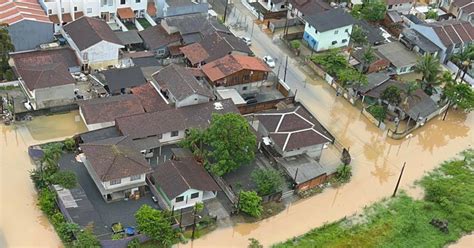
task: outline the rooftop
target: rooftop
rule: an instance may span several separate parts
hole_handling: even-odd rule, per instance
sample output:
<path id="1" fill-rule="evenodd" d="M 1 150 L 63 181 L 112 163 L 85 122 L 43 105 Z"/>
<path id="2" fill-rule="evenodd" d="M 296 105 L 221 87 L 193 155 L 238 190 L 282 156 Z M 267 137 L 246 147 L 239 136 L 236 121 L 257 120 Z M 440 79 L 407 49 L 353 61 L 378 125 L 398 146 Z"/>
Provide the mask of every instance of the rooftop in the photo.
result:
<path id="1" fill-rule="evenodd" d="M 107 84 L 110 93 L 115 93 L 119 92 L 124 88 L 129 88 L 142 85 L 146 83 L 146 80 L 140 67 L 128 67 L 130 68 L 116 69 L 112 69 L 104 71 L 102 73 Z"/>
<path id="2" fill-rule="evenodd" d="M 260 58 L 240 55 L 228 55 L 202 66 L 202 70 L 207 77 L 212 81 L 216 81 L 224 78 L 229 76 L 242 70 L 261 71 L 269 72 L 271 70 Z"/>
<path id="3" fill-rule="evenodd" d="M 418 56 L 413 52 L 408 50 L 404 45 L 397 41 L 392 42 L 388 43 L 375 47 L 380 54 L 388 60 L 389 60 L 391 64 L 398 68 L 408 66 L 415 65 L 418 60 Z"/>
<path id="4" fill-rule="evenodd" d="M 120 95 L 102 98 L 91 99 L 89 100 L 79 101 L 78 104 L 84 117 L 86 124 L 91 124 L 109 122 L 113 122 L 116 118 L 135 114 L 144 113 L 144 109 L 139 98 L 134 95 L 126 94 L 128 95 Z"/>
<path id="5" fill-rule="evenodd" d="M 121 137 L 111 138 L 94 142 L 81 144 L 80 146 L 90 164 L 102 182 L 106 182 L 111 180 L 124 178 L 137 175 L 148 173 L 152 171 L 150 166 L 143 156 L 128 137 L 123 136 Z"/>
<path id="6" fill-rule="evenodd" d="M 161 89 L 165 89 L 169 91 L 178 101 L 183 100 L 192 95 L 197 94 L 211 98 L 213 95 L 210 89 L 209 89 L 196 79 L 193 74 L 189 70 L 184 67 L 175 64 L 171 64 L 163 68 L 158 71 L 152 76 Z"/>
<path id="7" fill-rule="evenodd" d="M 122 45 L 121 41 L 118 39 L 116 35 L 105 21 L 101 20 L 101 19 L 84 16 L 70 23 L 66 24 L 63 28 L 70 37 L 81 51 L 86 49 L 102 41 L 105 41 L 119 45 Z"/>
<path id="8" fill-rule="evenodd" d="M 273 110 L 255 113 L 255 115 L 259 121 L 265 128 L 276 145 L 284 151 L 290 151 L 301 148 L 331 142 L 334 140 L 333 136 L 327 131 L 312 114 L 301 105 L 297 105 L 297 106 L 281 110 Z"/>
<path id="9" fill-rule="evenodd" d="M 468 22 L 452 19 L 450 20 L 446 20 L 442 21 L 423 24 L 424 26 L 431 27 L 445 46 L 448 46 L 461 43 L 468 43 L 474 41 L 474 26 Z"/>
<path id="10" fill-rule="evenodd" d="M 404 40 L 409 41 L 411 45 L 415 45 L 422 49 L 424 51 L 431 53 L 433 53 L 441 50 L 440 48 L 428 39 L 426 38 L 417 31 L 413 29 L 412 29 L 407 28 L 403 29 L 402 34 L 404 38 Z"/>
<path id="11" fill-rule="evenodd" d="M 311 25 L 315 27 L 318 32 L 323 32 L 350 25 L 355 24 L 355 19 L 348 13 L 345 10 L 337 8 L 339 9 L 331 9 L 323 12 L 310 14 L 304 16 L 305 20 Z"/>
<path id="12" fill-rule="evenodd" d="M 140 86 L 134 87 L 131 90 L 132 94 L 136 96 L 140 99 L 141 104 L 145 110 L 145 112 L 153 112 L 167 110 L 172 108 L 165 100 L 157 91 L 150 82 L 145 84 Z"/>
<path id="13" fill-rule="evenodd" d="M 150 113 L 147 113 L 126 117 L 116 119 L 116 125 L 120 132 L 124 135 L 130 136 L 132 139 L 145 138 L 149 136 L 160 135 L 168 132 L 188 129 L 193 128 L 206 128 L 209 126 L 213 112 L 214 113 L 222 114 L 227 113 L 239 113 L 238 110 L 230 99 L 220 101 L 204 103 L 180 108 Z"/>
<path id="14" fill-rule="evenodd" d="M 320 163 L 306 155 L 307 154 L 303 154 L 287 158 L 277 158 L 277 162 L 284 168 L 289 177 L 291 177 L 296 184 L 300 184 L 306 182 L 323 175 L 328 175 L 333 174 L 336 170 L 336 168 L 326 166 L 322 166 Z"/>
<path id="15" fill-rule="evenodd" d="M 10 25 L 12 25 L 21 21 L 26 20 L 41 22 L 46 23 L 51 23 L 45 12 L 41 6 L 38 1 L 30 0 L 0 0 L 0 23 L 4 23 Z"/>
<path id="16" fill-rule="evenodd" d="M 71 67 L 76 67 L 80 66 L 79 62 L 74 51 L 69 48 L 59 48 L 60 49 L 30 51 L 10 54 L 14 64 L 15 70 L 18 75 L 25 83 L 28 89 L 32 91 L 36 89 L 45 88 L 70 84 L 74 84 L 75 82 L 68 69 Z"/>
<path id="17" fill-rule="evenodd" d="M 155 25 L 157 26 L 152 26 L 144 30 L 139 32 L 139 34 L 143 40 L 144 42 L 148 47 L 148 49 L 153 50 L 158 49 L 164 46 L 166 46 L 174 42 L 177 42 L 181 40 L 181 37 L 179 33 L 169 34 L 166 31 L 161 25 Z"/>
<path id="18" fill-rule="evenodd" d="M 121 32 L 115 32 L 115 33 L 117 37 L 121 42 L 121 44 L 126 45 L 139 44 L 143 43 L 143 41 L 136 30 L 129 30 L 131 31 Z"/>
<path id="19" fill-rule="evenodd" d="M 291 5 L 295 8 L 296 8 L 300 11 L 305 15 L 309 15 L 318 13 L 331 9 L 330 5 L 326 2 L 323 0 L 290 0 Z"/>
<path id="20" fill-rule="evenodd" d="M 198 164 L 193 157 L 185 157 L 178 160 L 169 160 L 157 167 L 152 175 L 156 182 L 168 197 L 168 199 L 172 199 L 190 189 L 194 189 L 204 191 L 218 191 L 220 188 L 202 165 Z"/>

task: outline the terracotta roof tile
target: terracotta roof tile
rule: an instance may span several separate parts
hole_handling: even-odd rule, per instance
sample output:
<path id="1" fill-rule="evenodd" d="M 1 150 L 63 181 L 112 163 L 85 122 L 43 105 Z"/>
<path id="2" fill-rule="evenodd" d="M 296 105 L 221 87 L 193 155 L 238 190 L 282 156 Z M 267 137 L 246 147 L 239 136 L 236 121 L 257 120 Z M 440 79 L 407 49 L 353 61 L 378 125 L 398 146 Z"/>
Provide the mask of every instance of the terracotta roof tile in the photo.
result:
<path id="1" fill-rule="evenodd" d="M 109 97 L 86 100 L 78 102 L 85 120 L 88 125 L 93 124 L 99 123 L 110 122 L 115 121 L 116 118 L 121 117 L 137 114 L 144 113 L 144 109 L 139 98 L 134 95 L 118 95 Z"/>
<path id="2" fill-rule="evenodd" d="M 256 57 L 245 56 L 241 55 L 228 55 L 204 65 L 202 69 L 204 73 L 211 81 L 216 81 L 229 76 L 233 74 L 243 70 L 262 71 L 268 72 L 272 70 L 260 59 Z"/>

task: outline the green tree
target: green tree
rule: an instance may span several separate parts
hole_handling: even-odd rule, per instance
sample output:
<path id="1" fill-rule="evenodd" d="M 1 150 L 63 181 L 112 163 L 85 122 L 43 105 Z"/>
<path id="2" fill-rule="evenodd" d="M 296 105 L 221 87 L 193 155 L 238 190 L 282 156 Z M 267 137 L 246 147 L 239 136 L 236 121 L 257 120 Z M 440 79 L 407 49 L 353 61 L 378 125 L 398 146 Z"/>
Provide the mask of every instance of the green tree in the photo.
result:
<path id="1" fill-rule="evenodd" d="M 417 89 L 421 88 L 420 87 L 418 82 L 414 81 L 412 82 L 408 82 L 407 84 L 404 92 L 405 94 L 403 105 L 407 106 L 408 105 L 408 101 L 410 97 L 413 97 L 413 93 L 415 93 Z"/>
<path id="2" fill-rule="evenodd" d="M 68 138 L 64 140 L 64 148 L 69 151 L 74 151 L 74 150 L 76 146 L 75 142 L 73 138 Z"/>
<path id="3" fill-rule="evenodd" d="M 250 243 L 249 242 L 248 248 L 263 248 L 263 244 L 262 246 L 259 241 L 257 239 L 253 238 L 250 238 L 248 239 Z"/>
<path id="4" fill-rule="evenodd" d="M 369 46 L 365 48 L 362 55 L 359 71 L 360 73 L 364 73 L 366 70 L 366 66 L 371 64 L 376 58 L 374 50 L 371 46 Z"/>
<path id="5" fill-rule="evenodd" d="M 92 227 L 88 227 L 83 230 L 76 233 L 76 239 L 73 243 L 73 247 L 76 248 L 100 248 L 101 246 L 99 241 L 92 231 Z"/>
<path id="6" fill-rule="evenodd" d="M 367 76 L 353 68 L 344 68 L 346 69 L 339 70 L 337 74 L 338 81 L 340 82 L 341 86 L 345 88 L 349 88 L 351 87 L 355 88 L 362 85 L 366 85 L 368 81 Z"/>
<path id="7" fill-rule="evenodd" d="M 335 49 L 331 49 L 331 50 L 324 52 L 324 53 L 312 56 L 311 59 L 314 63 L 321 65 L 326 71 L 329 75 L 335 76 L 339 70 L 344 69 L 349 67 L 349 65 L 347 60 L 343 55 L 339 53 L 339 50 Z"/>
<path id="8" fill-rule="evenodd" d="M 380 125 L 385 118 L 386 116 L 386 109 L 381 105 L 373 105 L 368 108 L 368 112 L 377 120 L 379 121 L 378 126 L 380 126 Z"/>
<path id="9" fill-rule="evenodd" d="M 250 162 L 255 158 L 256 141 L 256 137 L 251 130 L 248 122 L 240 114 L 230 113 L 224 114 L 213 114 L 209 128 L 207 129 L 206 142 L 212 149 L 209 153 L 210 171 L 215 174 L 221 176 L 236 169 L 242 165 Z"/>
<path id="10" fill-rule="evenodd" d="M 300 48 L 301 44 L 302 43 L 298 40 L 294 40 L 290 42 L 292 48 L 298 50 Z"/>
<path id="11" fill-rule="evenodd" d="M 345 165 L 346 164 L 342 164 L 338 166 L 336 173 L 336 179 L 341 182 L 345 182 L 349 181 L 349 180 L 352 175 L 352 171 L 351 166 Z"/>
<path id="12" fill-rule="evenodd" d="M 5 79 L 11 81 L 14 77 L 13 72 L 10 67 L 8 63 L 9 55 L 9 53 L 14 51 L 14 47 L 13 45 L 7 29 L 5 28 L 7 27 L 0 26 L 0 81 Z"/>
<path id="13" fill-rule="evenodd" d="M 417 63 L 415 66 L 415 72 L 423 74 L 422 75 L 422 88 L 426 93 L 430 95 L 432 94 L 433 86 L 434 86 L 438 83 L 437 79 L 440 72 L 440 63 L 438 59 L 432 55 L 430 54 L 425 54 Z"/>
<path id="14" fill-rule="evenodd" d="M 352 56 L 352 52 L 353 54 L 354 47 L 358 47 L 360 46 L 368 43 L 367 33 L 359 26 L 358 25 L 354 25 L 350 34 L 349 33 L 350 41 L 349 50 L 349 54 L 348 61 Z"/>
<path id="15" fill-rule="evenodd" d="M 166 214 L 147 205 L 142 205 L 139 210 L 135 214 L 136 222 L 139 230 L 150 238 L 158 242 L 165 247 L 169 247 L 173 244 L 174 236 L 174 232 L 171 226 L 171 222 L 169 218 Z"/>
<path id="16" fill-rule="evenodd" d="M 202 160 L 206 158 L 206 151 L 203 147 L 206 141 L 206 131 L 201 129 L 193 128 L 191 130 L 190 128 L 186 134 L 185 140 L 184 138 L 180 143 L 180 146 L 186 148 L 187 148 L 192 151 L 194 155 L 199 159 L 197 160 Z"/>
<path id="17" fill-rule="evenodd" d="M 471 86 L 466 84 L 450 84 L 445 87 L 444 93 L 447 99 L 450 101 L 452 105 L 455 105 L 467 112 L 473 111 L 474 107 L 474 92 Z"/>
<path id="18" fill-rule="evenodd" d="M 256 183 L 257 187 L 257 191 L 259 195 L 268 195 L 280 191 L 282 186 L 284 182 L 284 180 L 280 172 L 274 169 L 256 169 L 251 175 L 252 180 Z"/>
<path id="19" fill-rule="evenodd" d="M 438 18 L 438 14 L 436 10 L 431 9 L 425 14 L 425 18 L 427 19 L 431 19 L 436 20 Z"/>
<path id="20" fill-rule="evenodd" d="M 401 93 L 399 88 L 395 86 L 391 85 L 392 86 L 389 86 L 383 91 L 381 95 L 381 99 L 386 101 L 390 104 L 393 105 L 397 105 L 400 103 L 401 99 Z"/>
<path id="21" fill-rule="evenodd" d="M 50 174 L 51 174 L 57 171 L 58 167 L 58 162 L 61 156 L 62 152 L 63 144 L 59 143 L 50 143 L 52 144 L 47 144 L 43 149 L 44 154 L 41 163 L 42 161 L 42 170 L 46 171 Z"/>
<path id="22" fill-rule="evenodd" d="M 387 7 L 386 6 L 385 2 L 382 0 L 362 0 L 362 5 L 360 9 L 360 14 L 365 20 L 373 22 L 379 21 L 383 19 L 384 19 Z"/>
<path id="23" fill-rule="evenodd" d="M 462 75 L 461 79 L 463 80 L 468 70 L 472 68 L 472 66 L 474 59 L 474 44 L 470 44 L 469 46 L 459 53 L 452 56 L 451 60 L 457 65 L 459 69 L 456 75 L 455 80 L 456 80 Z"/>
<path id="24" fill-rule="evenodd" d="M 69 171 L 58 171 L 51 176 L 51 183 L 53 184 L 57 184 L 64 188 L 71 189 L 75 187 L 76 187 L 77 183 L 76 173 Z"/>
<path id="25" fill-rule="evenodd" d="M 42 211 L 48 216 L 52 216 L 57 211 L 56 200 L 56 193 L 52 190 L 48 188 L 45 188 L 39 192 L 38 198 L 38 202 L 37 204 Z"/>
<path id="26" fill-rule="evenodd" d="M 253 217 L 260 217 L 263 210 L 263 208 L 261 204 L 262 203 L 262 199 L 256 192 L 252 191 L 241 191 L 240 193 L 238 206 L 239 210 Z"/>

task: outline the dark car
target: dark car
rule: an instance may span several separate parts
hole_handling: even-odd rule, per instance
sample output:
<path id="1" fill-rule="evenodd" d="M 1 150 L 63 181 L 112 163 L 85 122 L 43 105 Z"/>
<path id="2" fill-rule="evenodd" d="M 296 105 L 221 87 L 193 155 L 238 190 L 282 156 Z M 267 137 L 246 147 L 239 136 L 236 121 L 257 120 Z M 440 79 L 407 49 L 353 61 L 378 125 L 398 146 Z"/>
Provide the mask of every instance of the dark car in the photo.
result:
<path id="1" fill-rule="evenodd" d="M 245 102 L 248 104 L 254 104 L 258 102 L 256 98 L 252 98 L 248 100 Z"/>

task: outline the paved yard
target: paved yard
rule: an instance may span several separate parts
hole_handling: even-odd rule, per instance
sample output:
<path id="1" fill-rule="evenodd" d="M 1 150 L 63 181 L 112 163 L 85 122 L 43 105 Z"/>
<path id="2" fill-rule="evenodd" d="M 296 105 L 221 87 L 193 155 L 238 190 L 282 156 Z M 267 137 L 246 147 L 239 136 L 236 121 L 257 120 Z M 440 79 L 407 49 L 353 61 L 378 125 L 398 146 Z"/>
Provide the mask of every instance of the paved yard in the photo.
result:
<path id="1" fill-rule="evenodd" d="M 85 193 L 88 199 L 92 204 L 93 207 L 98 214 L 98 223 L 104 223 L 104 228 L 110 230 L 110 225 L 113 223 L 118 222 L 122 223 L 124 227 L 129 226 L 135 226 L 136 224 L 134 216 L 135 212 L 144 204 L 150 205 L 155 208 L 159 207 L 151 200 L 151 193 L 148 192 L 146 195 L 138 200 L 126 200 L 110 203 L 106 203 L 103 199 L 93 180 L 92 180 L 83 164 L 75 160 L 74 154 L 64 154 L 60 161 L 59 161 L 61 169 L 73 171 L 76 173 L 78 181 Z M 104 238 L 109 238 L 108 235 L 104 235 L 103 233 L 98 233 Z"/>

